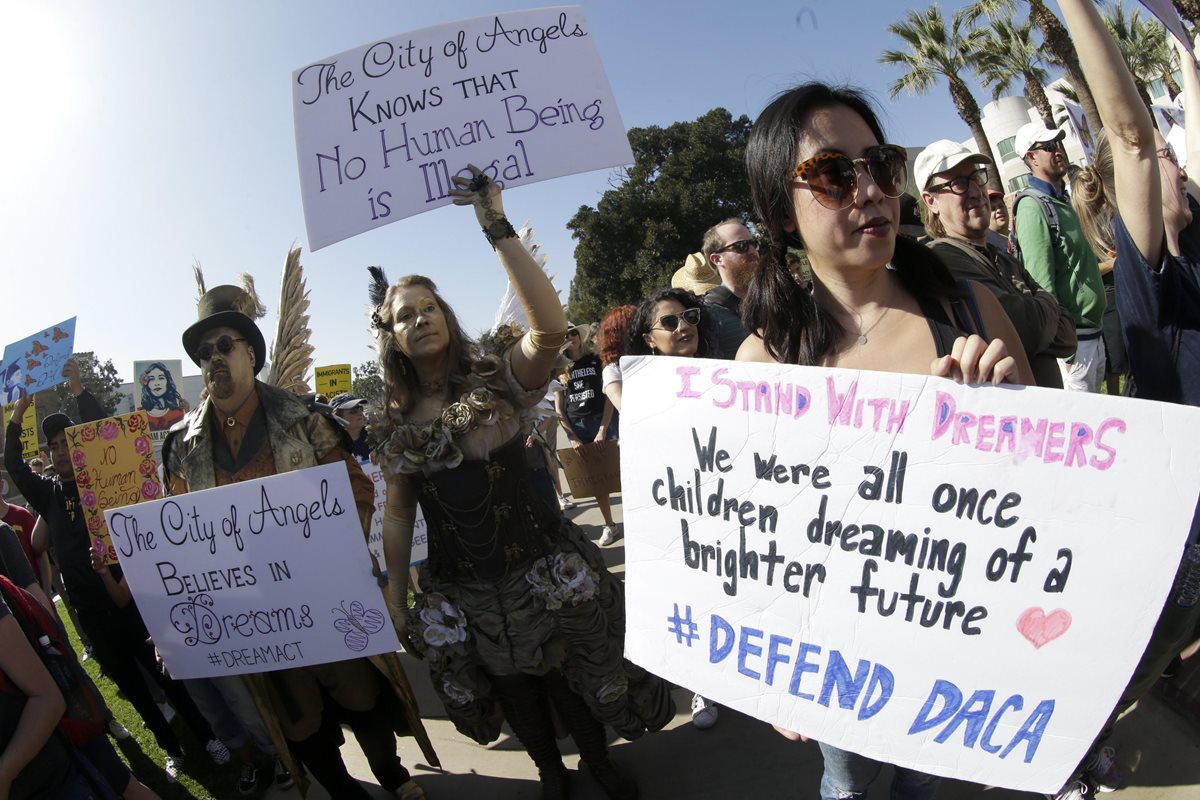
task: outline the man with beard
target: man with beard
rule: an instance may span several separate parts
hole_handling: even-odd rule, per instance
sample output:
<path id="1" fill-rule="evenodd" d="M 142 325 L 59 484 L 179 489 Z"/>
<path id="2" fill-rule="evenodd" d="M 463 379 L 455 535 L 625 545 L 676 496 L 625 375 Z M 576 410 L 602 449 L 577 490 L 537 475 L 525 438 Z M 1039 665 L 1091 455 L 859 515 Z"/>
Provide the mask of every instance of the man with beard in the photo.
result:
<path id="1" fill-rule="evenodd" d="M 89 537 L 80 500 L 65 429 L 77 424 L 64 413 L 52 413 L 42 421 L 42 431 L 48 444 L 55 477 L 37 476 L 23 458 L 20 440 L 21 422 L 33 398 L 29 395 L 18 401 L 6 432 L 5 466 L 23 496 L 47 523 L 49 544 L 81 626 L 105 675 L 114 681 L 139 714 L 166 755 L 165 770 L 169 781 L 176 781 L 183 753 L 181 743 L 152 695 L 145 675 L 156 681 L 191 730 L 213 755 L 224 749 L 182 685 L 162 675 L 156 665 L 155 653 L 142 619 L 134 603 L 119 605 L 110 597 L 101 576 L 93 569 Z M 68 377 L 68 388 L 77 399 L 82 421 L 91 421 L 108 416 L 93 395 L 84 389 L 75 362 L 69 361 L 63 373 Z M 120 580 L 120 566 L 109 567 L 114 579 Z M 123 728 L 116 726 L 109 728 L 119 739 Z M 34 549 L 41 549 L 35 537 Z"/>
<path id="2" fill-rule="evenodd" d="M 349 441 L 336 423 L 309 408 L 298 396 L 255 379 L 266 359 L 265 339 L 250 315 L 261 313 L 257 298 L 241 288 L 227 285 L 213 288 L 199 299 L 199 320 L 183 332 L 184 350 L 201 369 L 207 397 L 170 431 L 162 452 L 169 494 L 173 495 L 251 480 L 323 464 L 345 463 L 362 525 L 345 531 L 346 537 L 366 536 L 374 504 L 374 488 L 349 451 Z M 281 756 L 290 750 L 334 798 L 367 798 L 371 797 L 348 772 L 339 752 L 343 740 L 339 720 L 348 721 L 380 785 L 408 800 L 425 797 L 396 755 L 396 742 L 389 714 L 399 705 L 411 731 L 424 735 L 412 692 L 394 655 L 243 675 Z"/>
<path id="3" fill-rule="evenodd" d="M 721 358 L 733 359 L 747 334 L 741 320 L 740 305 L 759 262 L 757 242 L 741 220 L 735 217 L 724 220 L 706 231 L 702 246 L 702 253 L 720 277 L 721 285 L 709 290 L 704 296 L 705 301 L 718 323 L 717 335 Z"/>
<path id="4" fill-rule="evenodd" d="M 1100 392 L 1106 366 L 1101 326 L 1106 303 L 1103 284 L 1096 257 L 1063 188 L 1067 165 L 1061 141 L 1066 133 L 1047 128 L 1040 122 L 1029 122 L 1017 131 L 1014 148 L 1021 155 L 1031 172 L 1028 188 L 1019 192 L 1014 201 L 1012 241 L 1030 275 L 1072 315 L 1078 341 L 1076 353 L 1058 361 L 1065 389 L 1075 391 Z"/>
<path id="5" fill-rule="evenodd" d="M 1076 347 L 1075 323 L 1069 313 L 1047 292 L 1041 288 L 1015 258 L 989 242 L 992 209 L 985 188 L 990 157 L 973 152 L 959 143 L 949 140 L 941 140 L 928 145 L 915 160 L 914 176 L 927 210 L 926 227 L 935 238 L 929 245 L 943 260 L 956 278 L 975 281 L 985 286 L 997 297 L 1019 334 L 1039 386 L 1062 388 L 1062 380 L 1056 359 L 1074 354 Z"/>

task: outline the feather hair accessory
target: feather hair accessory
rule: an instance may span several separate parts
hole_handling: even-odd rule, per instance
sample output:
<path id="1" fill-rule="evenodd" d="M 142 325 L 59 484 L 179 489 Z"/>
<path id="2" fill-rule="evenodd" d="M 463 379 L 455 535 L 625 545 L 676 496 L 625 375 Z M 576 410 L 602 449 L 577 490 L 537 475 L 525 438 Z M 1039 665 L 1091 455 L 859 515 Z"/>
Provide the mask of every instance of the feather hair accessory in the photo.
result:
<path id="1" fill-rule="evenodd" d="M 236 310 L 255 320 L 265 317 L 267 310 L 257 293 L 253 277 L 248 273 L 243 273 L 239 276 L 245 296 L 236 303 Z"/>
<path id="2" fill-rule="evenodd" d="M 386 275 L 382 267 L 369 265 L 368 270 L 371 276 L 371 280 L 368 286 L 368 294 L 372 309 L 371 317 L 373 326 L 378 329 L 386 329 L 386 325 L 378 311 L 384 303 L 389 285 Z"/>
<path id="3" fill-rule="evenodd" d="M 198 262 L 193 264 L 193 272 L 197 287 L 197 300 L 206 293 L 205 281 L 201 265 Z"/>

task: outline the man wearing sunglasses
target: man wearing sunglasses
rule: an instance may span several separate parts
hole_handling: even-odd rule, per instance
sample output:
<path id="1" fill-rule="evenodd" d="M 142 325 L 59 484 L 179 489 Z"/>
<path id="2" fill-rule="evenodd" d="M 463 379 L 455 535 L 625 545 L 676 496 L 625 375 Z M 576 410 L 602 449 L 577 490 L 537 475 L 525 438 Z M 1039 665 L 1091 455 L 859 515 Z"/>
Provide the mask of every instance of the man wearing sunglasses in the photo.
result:
<path id="1" fill-rule="evenodd" d="M 724 220 L 706 231 L 701 252 L 720 277 L 721 285 L 709 290 L 704 296 L 704 302 L 710 307 L 717 322 L 717 334 L 721 357 L 732 360 L 747 334 L 740 317 L 740 305 L 759 263 L 757 242 L 741 220 L 735 217 Z"/>
<path id="2" fill-rule="evenodd" d="M 1070 314 L 1026 272 L 1018 260 L 989 242 L 992 208 L 986 188 L 986 167 L 993 162 L 988 156 L 973 152 L 959 143 L 949 140 L 939 140 L 928 146 L 916 157 L 914 173 L 927 213 L 926 227 L 934 239 L 930 246 L 948 266 L 955 277 L 975 281 L 987 287 L 998 299 L 1018 332 L 1039 386 L 1062 388 L 1062 379 L 1056 358 L 1073 355 L 1076 348 L 1075 324 Z"/>
<path id="3" fill-rule="evenodd" d="M 351 453 L 349 438 L 339 424 L 312 410 L 297 395 L 255 379 L 265 364 L 266 348 L 263 335 L 249 314 L 258 306 L 257 298 L 238 286 L 213 287 L 199 299 L 198 320 L 183 332 L 183 349 L 200 368 L 208 396 L 169 432 L 162 450 L 168 493 L 173 495 L 246 481 L 324 464 L 345 463 L 360 519 L 342 532 L 348 540 L 368 535 L 374 503 L 374 488 Z M 347 771 L 339 753 L 342 736 L 337 720 L 344 719 L 350 724 L 380 785 L 390 791 L 401 789 L 401 797 L 424 797 L 396 754 L 396 742 L 389 713 L 379 710 L 399 706 L 412 731 L 422 730 L 411 690 L 394 655 L 387 676 L 365 658 L 242 676 L 260 708 L 272 709 L 275 724 L 267 724 L 275 747 L 287 763 L 293 753 L 333 797 L 366 798 L 367 794 Z M 296 775 L 294 762 L 285 766 Z"/>
<path id="4" fill-rule="evenodd" d="M 1106 304 L 1103 284 L 1097 260 L 1064 189 L 1067 164 L 1062 145 L 1063 131 L 1046 128 L 1041 122 L 1029 122 L 1017 131 L 1014 147 L 1030 169 L 1029 187 L 1019 192 L 1014 200 L 1011 242 L 1029 274 L 1069 312 L 1076 328 L 1077 347 L 1074 353 L 1058 361 L 1064 388 L 1074 391 L 1099 392 L 1105 375 L 1106 364 L 1101 327 Z"/>

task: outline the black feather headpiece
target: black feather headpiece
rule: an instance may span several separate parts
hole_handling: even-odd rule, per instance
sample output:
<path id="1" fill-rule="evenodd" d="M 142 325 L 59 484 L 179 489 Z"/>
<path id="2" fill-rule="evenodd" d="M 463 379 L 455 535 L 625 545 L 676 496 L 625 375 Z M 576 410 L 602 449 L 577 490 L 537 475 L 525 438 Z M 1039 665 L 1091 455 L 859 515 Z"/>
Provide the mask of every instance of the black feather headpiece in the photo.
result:
<path id="1" fill-rule="evenodd" d="M 369 298 L 372 306 L 372 324 L 379 329 L 386 329 L 379 311 L 384 302 L 389 285 L 387 278 L 382 267 L 369 265 L 368 270 L 371 276 L 371 280 L 368 287 Z"/>

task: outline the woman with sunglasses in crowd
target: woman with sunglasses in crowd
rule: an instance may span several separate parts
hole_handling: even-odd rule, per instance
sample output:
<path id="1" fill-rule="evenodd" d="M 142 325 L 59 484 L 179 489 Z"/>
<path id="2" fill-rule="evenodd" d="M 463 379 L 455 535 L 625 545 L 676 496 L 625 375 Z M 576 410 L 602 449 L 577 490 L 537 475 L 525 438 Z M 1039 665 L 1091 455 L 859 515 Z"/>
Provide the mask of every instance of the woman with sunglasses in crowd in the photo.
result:
<path id="1" fill-rule="evenodd" d="M 808 83 L 781 94 L 763 111 L 752 128 L 745 155 L 755 209 L 772 247 L 763 254 L 743 309 L 743 319 L 751 333 L 739 351 L 737 359 L 945 376 L 970 383 L 1033 382 L 1017 333 L 989 291 L 956 283 L 945 266 L 929 250 L 897 234 L 899 198 L 907 183 L 907 159 L 904 149 L 888 143 L 869 101 L 857 90 Z M 820 792 L 821 798 L 862 799 L 880 771 L 880 762 L 821 743 L 825 765 Z M 925 800 L 935 793 L 938 778 L 897 767 L 891 793 L 893 800 Z M 785 266 L 788 246 L 806 250 L 812 270 L 812 285 L 799 286 Z M 781 731 L 787 737 L 799 740 L 799 734 Z"/>
<path id="2" fill-rule="evenodd" d="M 1076 180 L 1095 190 L 1081 221 L 1097 229 L 1093 220 L 1111 220 L 1116 297 L 1136 397 L 1200 406 L 1200 208 L 1193 196 L 1198 189 L 1154 125 L 1103 19 L 1089 0 L 1059 0 L 1063 16 L 1080 55 L 1080 66 L 1093 92 L 1104 128 L 1097 140 L 1092 164 Z M 1194 521 L 1175 582 L 1140 661 L 1076 778 L 1058 797 L 1080 797 L 1090 788 L 1113 792 L 1124 780 L 1113 749 L 1105 743 L 1117 718 L 1152 687 L 1167 666 L 1193 640 L 1200 617 L 1200 605 L 1192 594 L 1200 577 L 1200 521 Z M 1184 87 L 1188 164 L 1200 166 L 1200 87 L 1193 53 L 1176 43 Z"/>
<path id="3" fill-rule="evenodd" d="M 664 726 L 675 713 L 666 683 L 623 659 L 624 603 L 621 583 L 607 570 L 600 551 L 560 510 L 537 499 L 523 454 L 531 409 L 541 401 L 568 328 L 555 288 L 524 247 L 503 212 L 499 188 L 473 166 L 471 181 L 455 176 L 454 203 L 472 206 L 522 305 L 530 330 L 499 329 L 477 343 L 469 339 L 429 278 L 411 275 L 388 287 L 381 271 L 373 270 L 373 320 L 387 394 L 386 415 L 370 426 L 388 488 L 383 535 L 393 615 L 400 632 L 429 663 L 433 685 L 456 729 L 483 745 L 498 739 L 504 717 L 538 768 L 543 798 L 553 800 L 569 796 L 568 776 L 556 742 L 555 712 L 577 743 L 581 760 L 611 798 L 635 799 L 638 787 L 609 761 L 605 723 L 629 740 Z M 422 567 L 416 608 L 407 612 L 407 577 L 417 500 L 425 517 L 430 555 Z"/>

